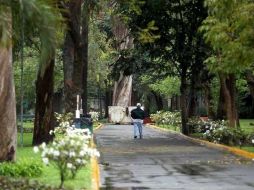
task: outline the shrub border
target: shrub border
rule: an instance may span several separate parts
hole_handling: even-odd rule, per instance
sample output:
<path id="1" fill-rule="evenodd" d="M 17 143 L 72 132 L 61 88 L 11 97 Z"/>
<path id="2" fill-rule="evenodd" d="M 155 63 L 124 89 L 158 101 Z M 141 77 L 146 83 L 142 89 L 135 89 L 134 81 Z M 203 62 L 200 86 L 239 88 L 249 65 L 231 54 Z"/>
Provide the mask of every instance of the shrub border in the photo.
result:
<path id="1" fill-rule="evenodd" d="M 197 143 L 201 145 L 206 145 L 208 147 L 215 148 L 221 150 L 227 151 L 242 157 L 249 159 L 254 159 L 254 153 L 253 153 L 243 150 L 237 148 L 224 145 L 220 144 L 216 144 L 208 141 L 198 139 L 187 136 L 181 133 L 176 132 L 169 129 L 161 128 L 155 125 L 150 124 L 146 124 L 146 126 L 156 129 L 164 131 L 169 131 L 180 135 L 186 139 L 193 142 Z"/>

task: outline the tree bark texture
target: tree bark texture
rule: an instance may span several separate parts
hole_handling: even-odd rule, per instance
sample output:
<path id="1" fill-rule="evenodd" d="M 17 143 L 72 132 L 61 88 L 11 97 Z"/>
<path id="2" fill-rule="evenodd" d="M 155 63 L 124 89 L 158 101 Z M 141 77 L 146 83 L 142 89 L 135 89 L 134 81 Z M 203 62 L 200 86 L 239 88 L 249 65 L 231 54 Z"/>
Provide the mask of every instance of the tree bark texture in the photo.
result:
<path id="1" fill-rule="evenodd" d="M 115 106 L 121 106 L 126 107 L 131 105 L 131 101 L 132 83 L 132 75 L 128 76 L 124 76 L 122 72 L 120 73 L 120 77 L 117 82 L 116 80 L 115 82 L 113 94 L 113 98 L 112 105 Z"/>
<path id="2" fill-rule="evenodd" d="M 0 47 L 0 161 L 14 161 L 16 156 L 17 138 L 16 114 L 16 108 L 15 93 L 13 77 L 12 68 L 12 47 L 11 46 L 7 47 Z M 10 25 L 10 32 L 11 30 L 11 23 Z"/>
<path id="3" fill-rule="evenodd" d="M 104 110 L 105 108 L 105 113 L 104 117 L 107 118 L 108 118 L 109 114 L 108 110 L 108 106 L 112 105 L 111 99 L 112 95 L 112 91 L 108 83 L 108 80 L 104 80 L 105 86 L 105 102 L 104 107 L 105 105 Z"/>
<path id="4" fill-rule="evenodd" d="M 121 70 L 119 79 L 114 83 L 114 87 L 112 105 L 115 106 L 122 106 L 126 107 L 131 105 L 132 83 L 132 75 L 128 76 L 124 76 L 122 71 Z M 131 37 L 127 28 L 120 18 L 114 16 L 113 21 L 113 26 L 112 30 L 116 40 L 115 48 L 120 51 L 121 50 L 133 48 L 133 38 Z"/>
<path id="5" fill-rule="evenodd" d="M 73 73 L 73 69 L 74 65 L 73 66 L 74 60 L 74 46 L 73 42 L 69 33 L 67 33 L 65 37 L 65 39 L 63 51 L 63 59 L 64 77 L 64 102 L 65 112 L 72 112 L 74 107 L 75 110 L 75 100 L 73 100 L 73 98 L 72 89 L 74 84 L 73 83 L 72 77 Z"/>
<path id="6" fill-rule="evenodd" d="M 211 119 L 215 119 L 215 114 L 213 109 L 212 100 L 211 88 L 209 84 L 207 84 L 204 86 L 205 96 L 205 103 L 208 115 L 208 118 Z"/>
<path id="7" fill-rule="evenodd" d="M 187 88 L 186 73 L 185 75 L 183 71 L 183 74 L 181 76 L 181 81 L 180 90 L 181 94 L 180 99 L 181 112 L 182 126 L 182 133 L 186 135 L 189 135 L 189 126 L 187 124 L 188 119 L 187 116 L 187 105 L 186 100 Z"/>
<path id="8" fill-rule="evenodd" d="M 197 98 L 197 83 L 199 83 L 198 71 L 195 70 L 197 69 L 194 69 L 191 75 L 191 80 L 190 91 L 190 95 L 188 103 L 188 117 L 192 117 L 197 115 L 197 105 L 198 107 Z"/>
<path id="9" fill-rule="evenodd" d="M 226 112 L 227 119 L 230 127 L 235 127 L 237 123 L 237 112 L 235 99 L 236 91 L 235 83 L 236 81 L 234 74 L 229 74 L 227 75 L 223 73 L 219 73 L 220 83 L 222 90 L 225 102 Z"/>
<path id="10" fill-rule="evenodd" d="M 76 96 L 83 94 L 83 82 L 82 84 L 83 76 L 83 45 L 81 39 L 81 10 L 82 0 L 72 0 L 64 6 L 59 8 L 65 8 L 62 12 L 63 17 L 66 19 L 67 25 L 67 30 L 65 38 L 63 58 L 64 66 L 64 86 L 65 108 L 65 112 L 73 112 L 76 108 Z M 87 100 L 82 100 L 86 104 Z"/>
<path id="11" fill-rule="evenodd" d="M 83 6 L 82 26 L 82 35 L 82 51 L 80 56 L 82 57 L 83 72 L 82 75 L 82 97 L 83 103 L 82 108 L 84 113 L 87 114 L 88 110 L 87 111 L 88 107 L 87 103 L 88 97 L 87 87 L 88 83 L 88 45 L 89 41 L 88 40 L 89 30 L 89 26 L 90 14 L 88 4 L 86 0 Z"/>
<path id="12" fill-rule="evenodd" d="M 33 141 L 33 145 L 37 145 L 52 140 L 52 137 L 49 133 L 49 131 L 54 129 L 53 123 L 54 119 L 53 106 L 52 99 L 53 101 L 54 85 L 54 59 L 50 59 L 46 64 L 44 72 L 41 72 L 44 74 L 38 74 L 36 84 L 36 98 L 35 117 L 34 126 Z"/>
<path id="13" fill-rule="evenodd" d="M 216 119 L 220 120 L 225 119 L 226 115 L 226 111 L 225 98 L 223 93 L 223 89 L 221 84 L 220 83 L 219 98 L 217 108 Z"/>
<path id="14" fill-rule="evenodd" d="M 197 115 L 197 95 L 196 90 L 194 86 L 192 86 L 190 90 L 190 95 L 188 107 L 188 117 L 192 117 Z"/>

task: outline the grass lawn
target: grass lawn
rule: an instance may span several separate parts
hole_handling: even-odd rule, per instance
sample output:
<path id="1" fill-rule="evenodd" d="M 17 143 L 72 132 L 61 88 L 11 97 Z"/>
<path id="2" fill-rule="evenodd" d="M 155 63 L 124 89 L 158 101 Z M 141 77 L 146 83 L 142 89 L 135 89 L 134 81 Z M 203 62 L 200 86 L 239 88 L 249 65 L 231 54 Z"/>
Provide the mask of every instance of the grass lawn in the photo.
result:
<path id="1" fill-rule="evenodd" d="M 254 152 L 254 146 L 244 146 L 240 148 L 244 150 L 245 150 L 249 152 Z"/>
<path id="2" fill-rule="evenodd" d="M 161 124 L 156 126 L 167 129 L 178 132 L 180 132 L 180 128 L 176 126 L 170 125 L 163 125 Z"/>
<path id="3" fill-rule="evenodd" d="M 240 127 L 247 133 L 249 133 L 254 132 L 254 119 L 240 119 Z"/>
<path id="4" fill-rule="evenodd" d="M 26 128 L 33 128 L 34 126 L 34 125 L 33 121 L 24 121 L 23 123 L 23 127 Z M 20 122 L 17 123 L 20 125 Z"/>
<path id="5" fill-rule="evenodd" d="M 18 143 L 19 145 L 17 151 L 17 161 L 24 159 L 29 160 L 32 162 L 42 162 L 41 159 L 40 154 L 36 154 L 33 152 L 32 141 L 32 134 L 30 133 L 24 133 L 24 143 L 22 148 L 20 145 L 20 133 L 19 136 Z M 84 189 L 85 186 L 89 190 L 91 186 L 91 168 L 90 164 L 85 168 L 81 169 L 77 174 L 76 178 L 72 180 L 66 180 L 64 184 L 64 187 L 68 189 L 78 190 L 79 189 Z M 44 166 L 43 168 L 43 172 L 42 176 L 38 177 L 31 178 L 29 179 L 34 179 L 42 183 L 47 184 L 54 186 L 59 186 L 60 182 L 60 177 L 59 172 L 54 166 L 50 165 L 48 166 Z"/>

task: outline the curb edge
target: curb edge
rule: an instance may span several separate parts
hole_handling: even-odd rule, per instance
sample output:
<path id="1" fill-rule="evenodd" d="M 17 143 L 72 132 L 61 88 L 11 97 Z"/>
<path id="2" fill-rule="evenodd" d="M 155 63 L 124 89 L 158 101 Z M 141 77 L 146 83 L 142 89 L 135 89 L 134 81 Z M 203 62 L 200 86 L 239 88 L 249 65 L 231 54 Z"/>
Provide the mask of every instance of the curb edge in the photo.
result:
<path id="1" fill-rule="evenodd" d="M 100 171 L 98 162 L 98 158 L 92 157 L 91 159 L 92 181 L 91 187 L 92 185 L 92 190 L 99 190 L 100 184 Z M 100 123 L 94 130 L 95 131 L 101 128 L 102 126 L 103 128 L 103 124 Z M 96 148 L 96 144 L 94 142 L 94 136 L 92 139 L 92 147 Z"/>
<path id="2" fill-rule="evenodd" d="M 202 145 L 204 144 L 205 145 L 208 147 L 210 147 L 226 151 L 228 151 L 239 156 L 241 156 L 248 159 L 254 159 L 254 153 L 253 153 L 243 150 L 237 148 L 224 145 L 220 144 L 216 144 L 208 141 L 198 139 L 187 136 L 181 133 L 176 132 L 169 129 L 161 128 L 157 126 L 149 124 L 145 125 L 147 126 L 156 129 L 164 131 L 169 131 L 178 134 L 182 136 L 186 139 L 196 143 L 198 143 Z"/>

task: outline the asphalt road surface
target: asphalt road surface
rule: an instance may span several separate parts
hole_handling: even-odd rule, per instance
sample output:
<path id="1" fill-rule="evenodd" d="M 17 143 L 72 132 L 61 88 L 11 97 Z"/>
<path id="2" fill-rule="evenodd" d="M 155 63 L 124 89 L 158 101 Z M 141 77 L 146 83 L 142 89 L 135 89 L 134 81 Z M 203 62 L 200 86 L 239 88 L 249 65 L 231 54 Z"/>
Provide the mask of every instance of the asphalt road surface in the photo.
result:
<path id="1" fill-rule="evenodd" d="M 147 127 L 144 127 L 144 139 L 133 139 L 133 126 L 129 125 L 106 125 L 95 132 L 95 140 L 98 148 L 101 154 L 99 161 L 100 167 L 100 184 L 101 190 L 142 190 L 144 189 L 159 190 L 165 189 L 170 190 L 254 190 L 254 161 L 239 157 L 227 152 L 207 147 L 204 145 L 190 141 L 178 134 L 158 130 Z"/>

